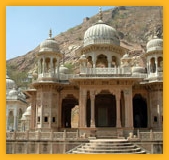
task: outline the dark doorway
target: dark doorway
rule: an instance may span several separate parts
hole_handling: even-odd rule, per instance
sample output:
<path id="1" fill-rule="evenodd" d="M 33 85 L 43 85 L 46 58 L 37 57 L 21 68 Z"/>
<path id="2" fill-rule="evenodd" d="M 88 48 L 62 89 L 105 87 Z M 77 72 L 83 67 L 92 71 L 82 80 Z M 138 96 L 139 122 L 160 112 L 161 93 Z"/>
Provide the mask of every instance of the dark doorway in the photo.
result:
<path id="1" fill-rule="evenodd" d="M 146 128 L 147 126 L 147 105 L 146 100 L 140 95 L 142 94 L 136 94 L 133 99 L 133 114 L 134 128 Z"/>
<path id="2" fill-rule="evenodd" d="M 111 94 L 98 94 L 97 96 L 96 94 L 95 101 L 95 119 L 96 127 L 115 127 L 116 125 L 116 103 L 115 96 Z"/>
<path id="3" fill-rule="evenodd" d="M 64 99 L 62 101 L 62 127 L 67 128 L 71 128 L 71 114 L 72 108 L 74 108 L 77 104 L 78 106 L 78 100 L 73 97 L 73 95 L 69 95 Z"/>

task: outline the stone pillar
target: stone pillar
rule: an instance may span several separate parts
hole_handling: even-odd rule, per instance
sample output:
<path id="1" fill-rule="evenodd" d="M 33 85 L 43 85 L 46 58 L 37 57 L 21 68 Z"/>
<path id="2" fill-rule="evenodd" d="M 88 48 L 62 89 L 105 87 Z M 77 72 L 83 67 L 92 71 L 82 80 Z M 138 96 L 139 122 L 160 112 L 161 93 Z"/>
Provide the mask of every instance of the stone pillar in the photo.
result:
<path id="1" fill-rule="evenodd" d="M 14 112 L 14 128 L 13 128 L 16 132 L 17 128 L 17 109 L 15 109 Z"/>
<path id="2" fill-rule="evenodd" d="M 149 76 L 150 72 L 150 58 L 148 56 L 147 61 L 147 73 Z"/>
<path id="3" fill-rule="evenodd" d="M 91 106 L 91 120 L 90 127 L 95 128 L 95 96 L 94 91 L 92 91 L 90 92 Z"/>
<path id="4" fill-rule="evenodd" d="M 9 110 L 7 108 L 6 113 L 6 131 L 9 130 L 9 119 L 8 114 L 9 116 Z"/>
<path id="5" fill-rule="evenodd" d="M 157 77 L 158 75 L 158 60 L 156 55 L 155 59 L 156 71 L 155 72 Z"/>
<path id="6" fill-rule="evenodd" d="M 59 57 L 57 60 L 57 77 L 59 82 L 60 76 L 59 78 L 59 74 L 60 62 Z"/>
<path id="7" fill-rule="evenodd" d="M 93 64 L 93 68 L 96 68 L 96 58 L 94 54 L 92 57 Z"/>
<path id="8" fill-rule="evenodd" d="M 40 128 L 44 127 L 43 126 L 43 105 L 41 103 L 41 108 L 40 121 Z"/>
<path id="9" fill-rule="evenodd" d="M 132 96 L 132 90 L 130 89 L 125 89 L 124 92 L 125 106 L 125 127 L 128 127 L 133 128 L 133 111 Z"/>
<path id="10" fill-rule="evenodd" d="M 111 65 L 112 61 L 111 56 L 106 57 L 108 58 L 108 68 L 111 68 Z"/>
<path id="11" fill-rule="evenodd" d="M 116 93 L 116 127 L 119 128 L 121 127 L 121 123 L 120 112 L 120 91 L 119 89 Z"/>
<path id="12" fill-rule="evenodd" d="M 62 98 L 63 100 L 62 94 L 58 95 L 60 94 L 57 94 L 57 100 L 58 104 L 57 108 L 58 106 L 57 115 L 57 126 L 58 128 L 62 127 L 62 121 L 61 117 L 62 113 Z"/>
<path id="13" fill-rule="evenodd" d="M 32 98 L 31 101 L 31 112 L 30 125 L 30 129 L 35 129 L 36 119 L 36 94 L 34 93 L 31 98 Z"/>
<path id="14" fill-rule="evenodd" d="M 80 93 L 80 103 L 79 108 L 80 112 L 79 117 L 80 123 L 80 127 L 86 127 L 87 126 L 86 123 L 86 99 L 87 93 L 86 95 L 86 90 L 81 90 Z"/>
<path id="15" fill-rule="evenodd" d="M 43 56 L 43 61 L 42 68 L 43 66 L 42 71 L 42 73 L 44 77 L 45 69 L 45 58 Z"/>
<path id="16" fill-rule="evenodd" d="M 52 71 L 53 73 L 53 62 L 52 64 L 53 60 L 53 57 L 50 57 L 50 74 L 51 78 L 53 75 Z"/>
<path id="17" fill-rule="evenodd" d="M 40 59 L 38 59 L 38 75 L 41 74 L 41 68 Z"/>
<path id="18" fill-rule="evenodd" d="M 14 130 L 17 130 L 17 116 L 14 116 Z"/>

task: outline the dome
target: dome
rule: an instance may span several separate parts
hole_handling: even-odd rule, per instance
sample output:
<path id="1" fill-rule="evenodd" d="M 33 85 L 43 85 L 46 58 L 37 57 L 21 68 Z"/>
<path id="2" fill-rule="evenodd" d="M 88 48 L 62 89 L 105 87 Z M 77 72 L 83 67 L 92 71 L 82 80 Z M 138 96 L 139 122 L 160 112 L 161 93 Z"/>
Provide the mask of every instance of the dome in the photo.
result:
<path id="1" fill-rule="evenodd" d="M 25 115 L 25 113 L 24 113 L 21 118 L 22 121 L 26 121 L 27 119 Z"/>
<path id="2" fill-rule="evenodd" d="M 8 89 L 12 89 L 16 86 L 14 81 L 7 76 L 9 75 L 6 75 L 6 88 Z"/>
<path id="3" fill-rule="evenodd" d="M 97 23 L 91 27 L 86 30 L 84 37 L 84 46 L 86 46 L 92 44 L 111 44 L 120 45 L 120 41 L 116 30 L 110 26 L 106 25 L 102 20 L 99 20 L 98 23 Z"/>
<path id="4" fill-rule="evenodd" d="M 9 91 L 9 96 L 17 96 L 18 95 L 18 91 L 14 88 L 13 89 Z"/>
<path id="5" fill-rule="evenodd" d="M 148 42 L 146 48 L 147 48 L 147 52 L 156 51 L 162 51 L 163 49 L 163 40 L 159 38 L 158 38 L 156 35 L 153 39 Z"/>
<path id="6" fill-rule="evenodd" d="M 31 115 L 31 106 L 29 106 L 26 110 L 26 112 L 22 115 L 26 116 L 26 117 Z"/>
<path id="7" fill-rule="evenodd" d="M 137 74 L 142 73 L 142 74 L 146 72 L 145 68 L 140 66 L 135 66 L 133 67 L 132 68 L 132 74 Z"/>
<path id="8" fill-rule="evenodd" d="M 52 38 L 52 31 L 50 30 L 49 34 L 49 38 L 45 40 L 45 41 L 40 44 L 40 48 L 39 52 L 59 52 L 59 46 L 55 40 L 56 39 Z"/>
<path id="9" fill-rule="evenodd" d="M 69 69 L 66 67 L 62 65 L 61 65 L 59 69 L 59 73 L 66 74 L 70 73 L 69 72 Z"/>
<path id="10" fill-rule="evenodd" d="M 87 59 L 85 55 L 84 54 L 80 56 L 79 61 L 87 61 Z"/>
<path id="11" fill-rule="evenodd" d="M 47 39 L 43 42 L 40 44 L 40 48 L 39 52 L 59 52 L 59 47 L 57 43 L 53 38 L 48 38 L 50 39 Z"/>

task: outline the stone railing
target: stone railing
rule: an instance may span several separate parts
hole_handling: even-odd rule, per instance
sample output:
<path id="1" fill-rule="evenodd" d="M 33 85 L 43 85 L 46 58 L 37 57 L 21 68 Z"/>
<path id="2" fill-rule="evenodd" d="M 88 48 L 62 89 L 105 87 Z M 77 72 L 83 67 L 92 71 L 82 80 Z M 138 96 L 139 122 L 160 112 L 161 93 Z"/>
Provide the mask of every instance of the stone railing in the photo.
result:
<path id="1" fill-rule="evenodd" d="M 138 130 L 137 135 L 140 140 L 147 141 L 163 141 L 163 132 L 157 132 L 150 130 L 150 132 L 139 132 Z"/>
<path id="2" fill-rule="evenodd" d="M 79 134 L 77 130 L 77 132 L 66 132 L 66 130 L 63 132 L 42 132 L 38 131 L 32 132 L 27 131 L 25 132 L 6 132 L 6 140 L 66 140 L 64 139 L 70 140 L 77 139 L 79 138 Z"/>
<path id="3" fill-rule="evenodd" d="M 131 74 L 131 68 L 129 67 L 122 68 L 118 67 L 119 68 L 81 68 L 80 71 L 81 74 L 95 74 L 93 75 L 98 74 Z"/>

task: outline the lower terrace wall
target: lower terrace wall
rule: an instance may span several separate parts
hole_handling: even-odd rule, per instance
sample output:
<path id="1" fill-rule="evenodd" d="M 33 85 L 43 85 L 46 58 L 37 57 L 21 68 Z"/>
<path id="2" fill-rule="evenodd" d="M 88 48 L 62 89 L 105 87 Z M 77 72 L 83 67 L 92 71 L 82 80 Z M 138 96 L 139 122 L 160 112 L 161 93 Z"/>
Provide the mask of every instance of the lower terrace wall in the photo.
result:
<path id="1" fill-rule="evenodd" d="M 9 154 L 63 154 L 76 147 L 83 144 L 88 142 L 90 140 L 83 135 L 79 135 L 79 132 L 65 132 L 67 131 L 61 132 L 41 132 L 39 131 L 35 132 L 31 132 L 28 131 L 24 132 L 7 132 L 6 135 L 6 153 Z M 138 145 L 152 154 L 159 154 L 163 153 L 163 133 L 161 132 L 152 132 L 152 130 L 149 131 L 151 132 L 138 132 L 136 136 L 132 134 L 129 135 L 128 140 Z"/>

